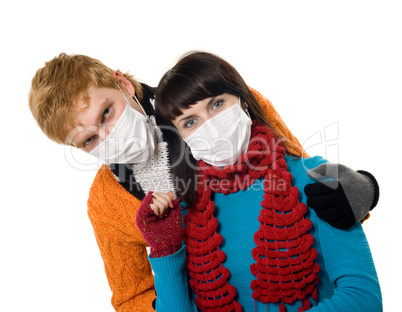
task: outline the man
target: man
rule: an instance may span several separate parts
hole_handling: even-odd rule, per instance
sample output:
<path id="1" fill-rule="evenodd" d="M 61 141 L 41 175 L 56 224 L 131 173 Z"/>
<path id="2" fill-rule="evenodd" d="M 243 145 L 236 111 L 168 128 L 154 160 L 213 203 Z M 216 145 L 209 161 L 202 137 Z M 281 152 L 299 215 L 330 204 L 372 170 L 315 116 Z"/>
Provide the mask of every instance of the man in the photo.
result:
<path id="1" fill-rule="evenodd" d="M 160 194 L 176 191 L 170 173 L 167 144 L 163 140 L 160 130 L 155 126 L 153 116 L 154 89 L 133 79 L 132 76 L 111 69 L 98 60 L 82 55 L 68 55 L 63 53 L 46 63 L 34 76 L 29 97 L 29 105 L 32 113 L 42 131 L 55 142 L 74 146 L 101 159 L 104 163 L 99 169 L 89 193 L 88 212 L 103 259 L 106 273 L 112 292 L 112 304 L 116 311 L 154 311 L 152 304 L 155 298 L 153 277 L 146 249 L 147 245 L 135 223 L 137 210 L 142 200 L 149 191 Z M 361 197 L 366 200 L 358 203 L 344 192 L 341 187 L 333 190 L 322 188 L 322 184 L 316 183 L 311 198 L 319 198 L 315 207 L 319 216 L 340 227 L 348 227 L 361 219 L 356 217 L 369 211 L 376 204 L 378 197 L 378 187 L 374 178 L 359 174 L 349 169 L 341 178 L 350 182 L 358 179 L 370 192 Z M 304 152 L 297 140 L 286 127 L 270 102 L 252 90 L 274 128 L 292 145 L 296 154 L 300 155 Z M 161 200 L 171 200 L 175 197 L 170 193 L 167 198 L 159 194 Z"/>

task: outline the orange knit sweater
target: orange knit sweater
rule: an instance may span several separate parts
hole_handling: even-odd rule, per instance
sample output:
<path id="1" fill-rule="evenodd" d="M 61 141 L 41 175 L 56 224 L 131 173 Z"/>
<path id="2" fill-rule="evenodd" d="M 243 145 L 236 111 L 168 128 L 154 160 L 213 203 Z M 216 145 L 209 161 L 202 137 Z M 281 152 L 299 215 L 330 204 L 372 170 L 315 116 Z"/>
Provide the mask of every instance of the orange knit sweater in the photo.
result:
<path id="1" fill-rule="evenodd" d="M 106 273 L 112 292 L 112 304 L 117 312 L 148 312 L 153 311 L 152 302 L 155 297 L 153 277 L 146 250 L 147 245 L 136 225 L 135 221 L 136 213 L 141 202 L 125 190 L 118 182 L 109 168 L 104 165 L 99 169 L 89 193 L 88 206 L 88 214 L 94 229 L 95 235 L 104 263 Z M 271 103 L 255 90 L 251 89 L 256 98 L 260 104 L 269 123 L 279 136 L 284 138 L 288 149 L 292 154 L 307 157 L 299 142 L 288 129 Z"/>
<path id="2" fill-rule="evenodd" d="M 104 263 L 106 273 L 112 292 L 112 304 L 117 312 L 148 312 L 155 311 L 152 307 L 152 302 L 155 297 L 153 277 L 146 250 L 147 245 L 135 223 L 136 213 L 140 204 L 139 200 L 126 191 L 119 183 L 107 165 L 103 165 L 98 172 L 91 187 L 88 202 L 88 214 L 94 229 L 95 235 Z"/>

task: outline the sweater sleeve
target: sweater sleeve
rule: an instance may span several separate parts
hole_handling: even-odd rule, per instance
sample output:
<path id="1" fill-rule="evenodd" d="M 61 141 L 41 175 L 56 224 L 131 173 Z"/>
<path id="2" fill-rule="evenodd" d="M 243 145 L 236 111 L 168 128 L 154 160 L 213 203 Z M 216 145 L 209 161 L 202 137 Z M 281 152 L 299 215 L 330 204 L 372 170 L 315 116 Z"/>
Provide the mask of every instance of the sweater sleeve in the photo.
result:
<path id="1" fill-rule="evenodd" d="M 172 311 L 179 312 L 196 312 L 197 310 L 195 303 L 189 288 L 185 266 L 186 258 L 186 251 L 184 245 L 179 251 L 174 254 L 165 257 L 157 258 L 149 258 L 155 275 L 155 286 L 157 295 L 156 304 L 157 312 L 168 312 Z"/>
<path id="2" fill-rule="evenodd" d="M 154 280 L 150 264 L 147 257 L 146 243 L 135 224 L 135 215 L 141 202 L 121 187 L 109 169 L 106 167 L 99 170 L 90 191 L 88 202 L 88 215 L 93 227 L 95 236 L 104 264 L 105 271 L 112 294 L 112 304 L 117 312 L 130 312 L 134 311 L 145 312 L 154 312 L 151 302 L 155 299 Z"/>
<path id="3" fill-rule="evenodd" d="M 273 105 L 270 101 L 257 91 L 249 87 L 250 91 L 251 91 L 258 102 L 260 106 L 265 117 L 272 129 L 279 138 L 283 139 L 283 142 L 290 153 L 296 156 L 309 157 L 306 152 L 303 148 L 298 140 L 292 133 L 286 125 Z"/>
<path id="4" fill-rule="evenodd" d="M 358 223 L 348 230 L 340 230 L 332 227 L 325 222 L 317 218 L 317 227 L 322 253 L 324 264 L 324 268 L 327 272 L 330 282 L 334 284 L 336 289 L 335 293 L 331 298 L 325 299 L 315 307 L 309 310 L 312 312 L 336 312 L 340 311 L 347 312 L 359 311 L 372 312 L 382 311 L 382 303 L 381 292 L 378 279 L 369 246 L 364 233 L 360 224 Z"/>
<path id="5" fill-rule="evenodd" d="M 115 229 L 108 228 L 101 223 L 91 219 L 95 234 L 96 240 L 98 244 L 104 264 L 106 274 L 112 293 L 112 304 L 117 312 L 129 312 L 133 311 L 150 312 L 156 311 L 152 307 L 152 302 L 155 298 L 154 282 L 151 268 L 147 256 L 146 247 L 140 245 L 134 241 L 123 239 L 121 233 L 114 233 Z"/>

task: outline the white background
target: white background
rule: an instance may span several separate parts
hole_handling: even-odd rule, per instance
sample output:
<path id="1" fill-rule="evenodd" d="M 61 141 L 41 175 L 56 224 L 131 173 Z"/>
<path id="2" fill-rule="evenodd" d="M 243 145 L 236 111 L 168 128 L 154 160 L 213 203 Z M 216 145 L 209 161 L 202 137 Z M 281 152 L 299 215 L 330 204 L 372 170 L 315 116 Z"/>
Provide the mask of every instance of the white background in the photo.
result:
<path id="1" fill-rule="evenodd" d="M 75 165 L 68 156 L 72 152 L 47 139 L 37 126 L 29 111 L 27 98 L 31 79 L 37 69 L 61 52 L 83 54 L 99 59 L 111 68 L 130 72 L 140 81 L 156 86 L 162 74 L 176 62 L 180 55 L 190 50 L 206 50 L 222 56 L 238 69 L 246 81 L 272 101 L 288 126 L 305 146 L 310 155 L 318 154 L 356 169 L 363 169 L 373 173 L 381 186 L 380 202 L 364 226 L 372 251 L 382 288 L 385 311 L 394 311 L 400 304 L 400 257 L 402 217 L 399 156 L 401 152 L 400 107 L 402 103 L 402 49 L 401 45 L 402 11 L 399 1 L 143 1 L 40 1 L 6 1 L 1 6 L 0 30 L 1 36 L 0 78 L 2 115 L 1 126 L 0 277 L 0 311 L 77 311 L 112 312 L 109 289 L 100 255 L 86 211 L 86 201 L 97 164 L 85 155 L 75 157 Z"/>

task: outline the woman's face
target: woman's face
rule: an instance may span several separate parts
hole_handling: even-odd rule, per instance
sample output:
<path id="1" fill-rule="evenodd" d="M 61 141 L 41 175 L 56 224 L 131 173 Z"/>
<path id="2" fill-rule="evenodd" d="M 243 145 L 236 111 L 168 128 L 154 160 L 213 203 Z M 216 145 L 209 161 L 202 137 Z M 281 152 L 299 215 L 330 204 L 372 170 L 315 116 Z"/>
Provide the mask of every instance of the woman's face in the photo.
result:
<path id="1" fill-rule="evenodd" d="M 205 122 L 209 119 L 213 117 L 237 103 L 239 103 L 239 97 L 230 94 L 224 93 L 217 96 L 204 99 L 193 104 L 187 109 L 181 110 L 182 114 L 172 121 L 173 125 L 178 129 L 183 138 L 187 138 L 189 136 Z"/>

